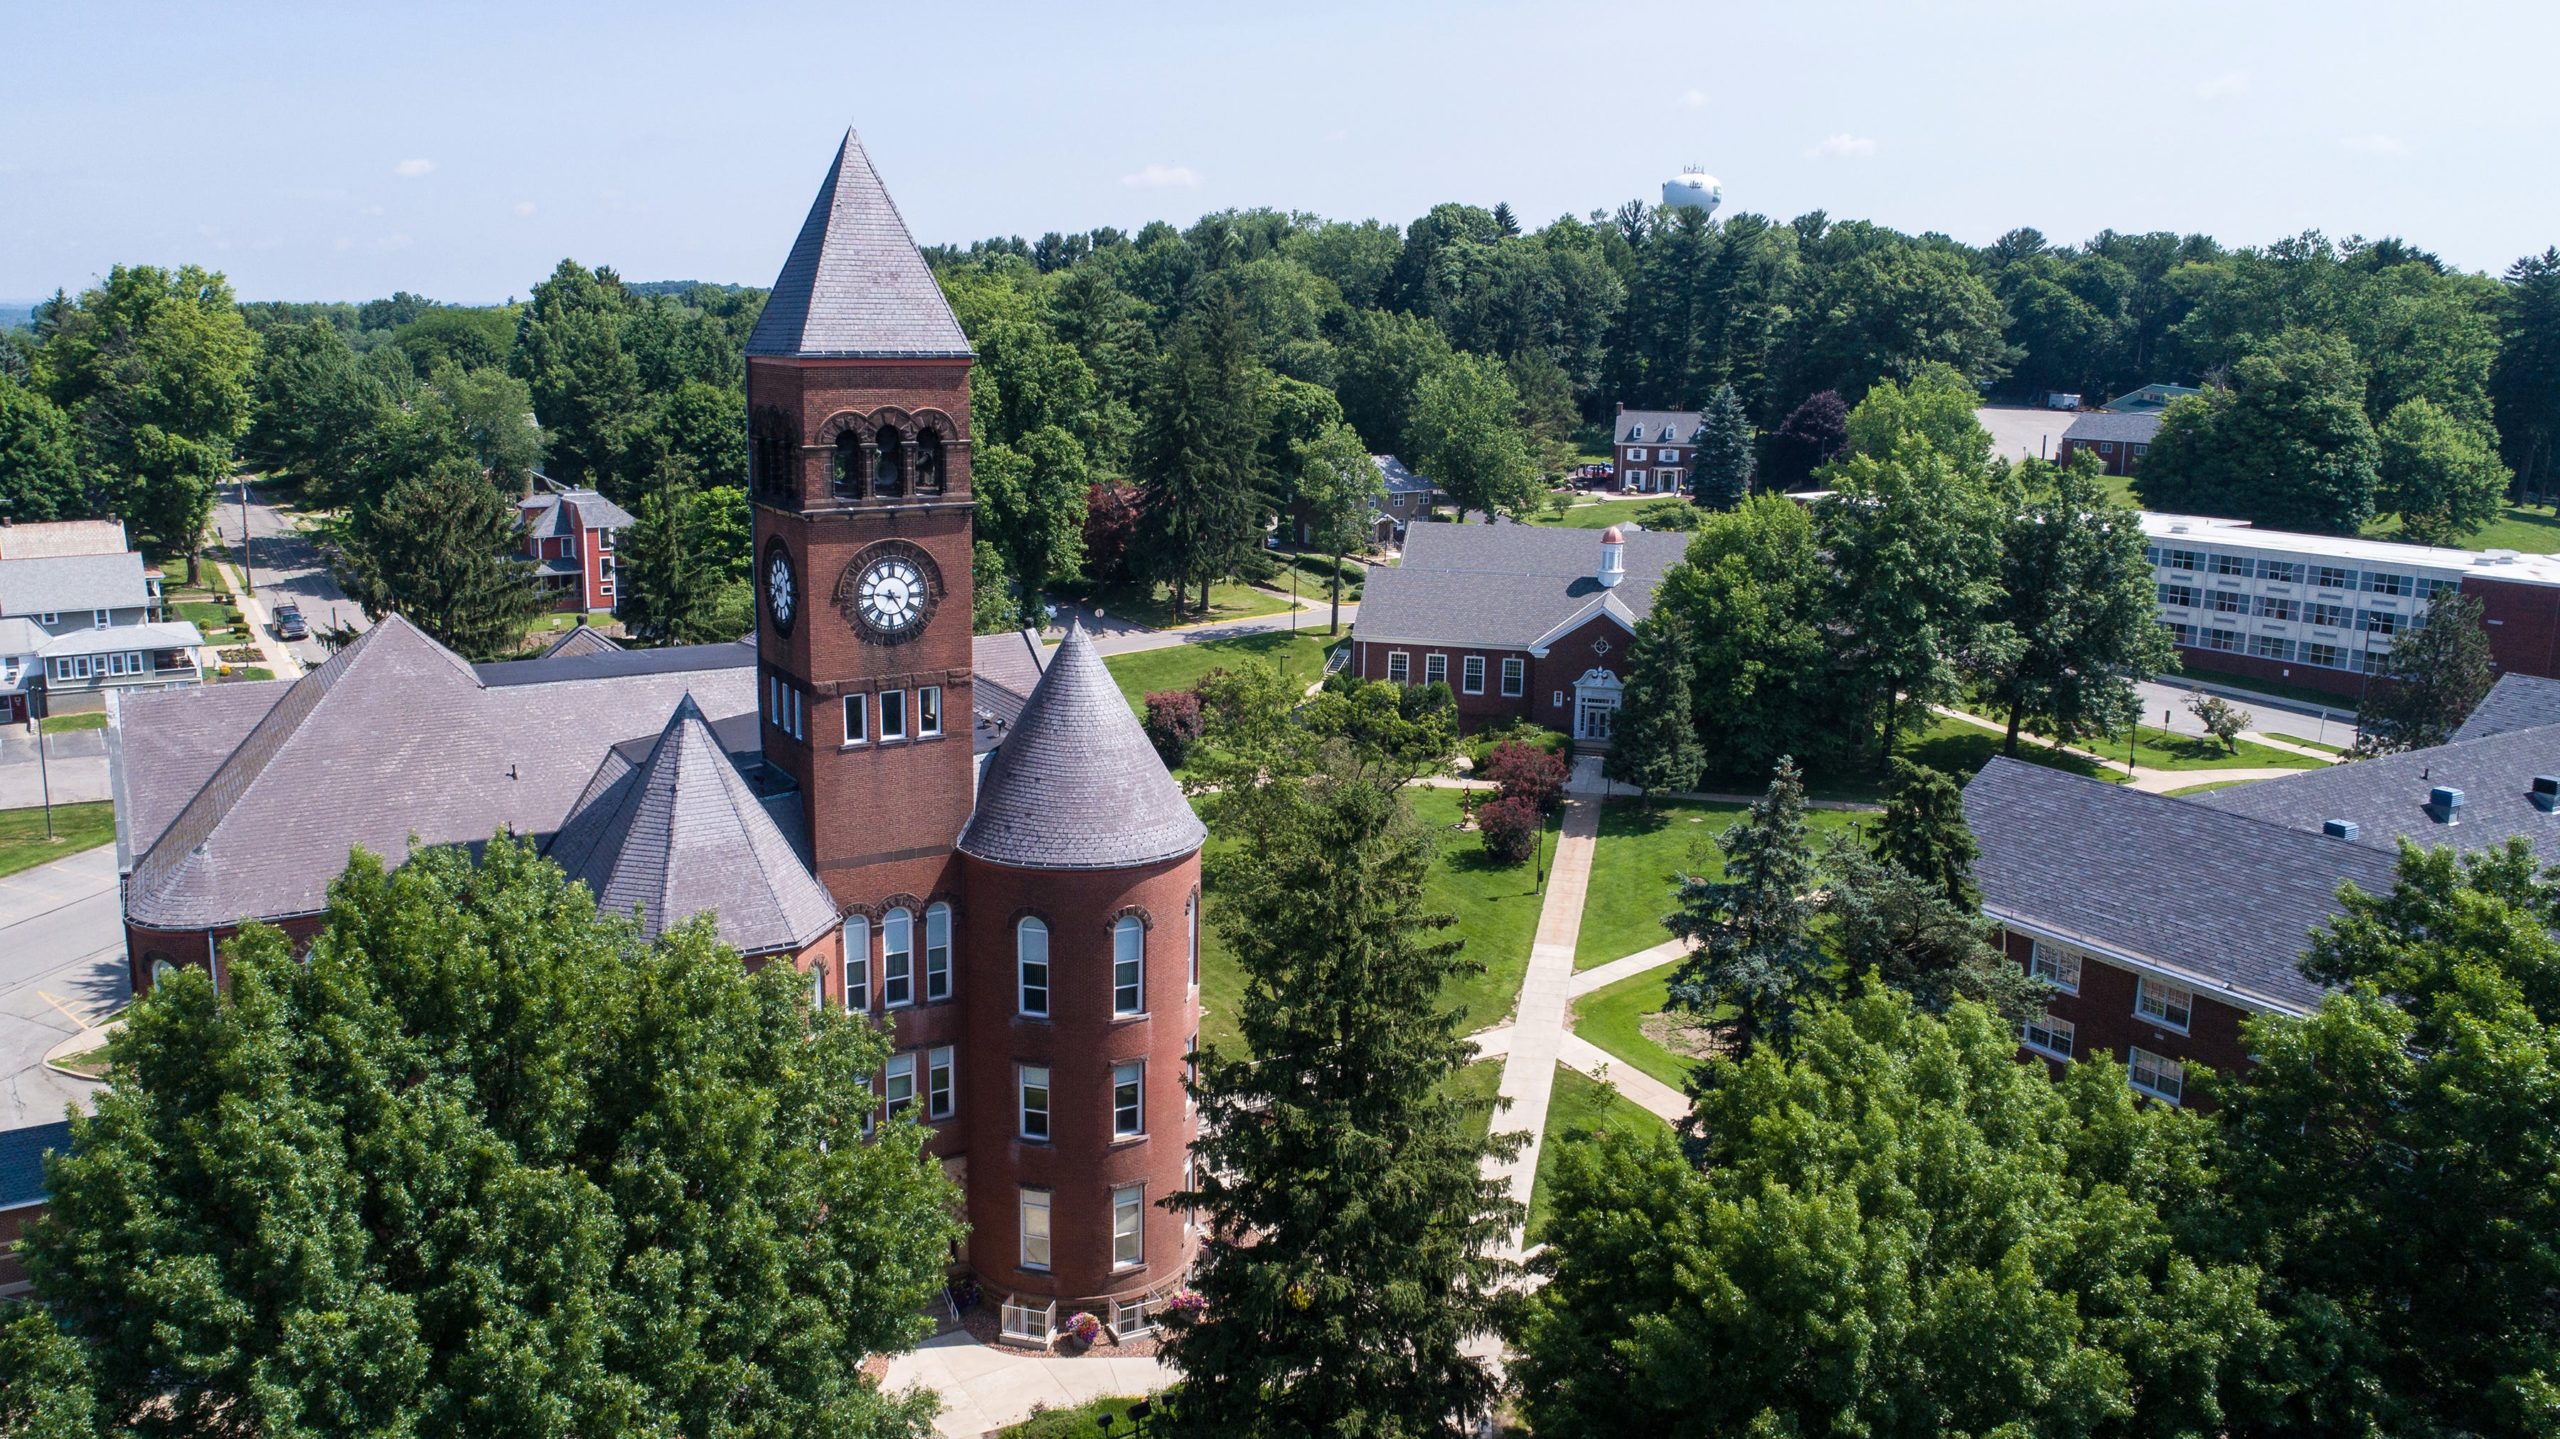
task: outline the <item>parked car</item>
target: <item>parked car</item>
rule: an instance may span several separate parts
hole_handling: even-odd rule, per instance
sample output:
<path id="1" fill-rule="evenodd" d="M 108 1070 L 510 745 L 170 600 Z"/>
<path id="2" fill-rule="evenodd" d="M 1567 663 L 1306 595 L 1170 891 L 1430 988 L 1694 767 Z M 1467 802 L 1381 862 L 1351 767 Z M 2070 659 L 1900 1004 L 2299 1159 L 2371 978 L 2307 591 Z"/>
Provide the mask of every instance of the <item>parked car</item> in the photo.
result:
<path id="1" fill-rule="evenodd" d="M 272 618 L 274 632 L 278 639 L 289 641 L 300 640 L 308 638 L 309 630 L 303 613 L 296 606 L 284 606 L 274 611 Z"/>

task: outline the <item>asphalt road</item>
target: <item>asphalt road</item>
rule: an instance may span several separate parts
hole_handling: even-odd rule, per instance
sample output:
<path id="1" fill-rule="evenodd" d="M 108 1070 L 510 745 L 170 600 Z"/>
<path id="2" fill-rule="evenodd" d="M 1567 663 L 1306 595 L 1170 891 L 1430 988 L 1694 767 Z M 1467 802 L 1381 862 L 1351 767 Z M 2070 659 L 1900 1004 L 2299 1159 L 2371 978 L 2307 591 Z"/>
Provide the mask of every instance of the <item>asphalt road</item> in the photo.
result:
<path id="1" fill-rule="evenodd" d="M 0 878 L 0 1130 L 60 1121 L 70 1106 L 90 1107 L 100 1086 L 51 1071 L 41 1063 L 47 1051 L 122 1007 L 131 995 L 119 917 L 113 846 L 103 846 L 55 863 Z"/>
<path id="2" fill-rule="evenodd" d="M 2358 734 L 2351 717 L 2353 706 L 2343 703 L 2333 707 L 2329 713 L 2350 715 L 2347 719 L 2326 718 L 2309 704 L 2235 694 L 2232 701 L 2254 717 L 2250 728 L 2261 733 L 2345 747 L 2353 745 Z M 2144 706 L 2143 725 L 2158 726 L 2165 716 L 2172 732 L 2199 736 L 2204 730 L 2186 708 L 2193 690 L 2185 683 L 2152 681 L 2137 685 Z"/>
<path id="3" fill-rule="evenodd" d="M 360 607 L 350 601 L 329 573 L 317 546 L 296 528 L 298 513 L 251 485 L 246 524 L 251 542 L 247 558 L 254 588 L 271 609 L 287 604 L 299 605 L 312 628 L 341 622 L 362 629 L 369 624 Z M 213 517 L 225 549 L 234 564 L 241 562 L 242 509 L 237 485 L 217 505 Z M 309 667 L 325 662 L 329 652 L 314 637 L 287 646 Z"/>

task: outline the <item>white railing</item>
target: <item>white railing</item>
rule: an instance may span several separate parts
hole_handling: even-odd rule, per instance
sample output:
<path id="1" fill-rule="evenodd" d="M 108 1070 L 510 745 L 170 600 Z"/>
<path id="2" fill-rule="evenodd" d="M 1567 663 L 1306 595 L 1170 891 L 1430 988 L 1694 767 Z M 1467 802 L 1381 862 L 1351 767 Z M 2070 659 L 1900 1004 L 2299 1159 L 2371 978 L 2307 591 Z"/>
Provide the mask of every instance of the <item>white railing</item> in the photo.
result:
<path id="1" fill-rule="evenodd" d="M 1034 1306 L 1008 1299 L 1001 1307 L 1001 1334 L 1004 1339 L 1046 1347 L 1053 1342 L 1056 1334 L 1057 1307 L 1055 1301 Z"/>
<path id="2" fill-rule="evenodd" d="M 1155 1325 L 1153 1317 L 1159 1301 L 1155 1295 L 1149 1294 L 1127 1302 L 1117 1300 L 1111 1301 L 1108 1318 L 1109 1325 L 1113 1334 L 1124 1339 L 1134 1338 L 1153 1332 Z"/>

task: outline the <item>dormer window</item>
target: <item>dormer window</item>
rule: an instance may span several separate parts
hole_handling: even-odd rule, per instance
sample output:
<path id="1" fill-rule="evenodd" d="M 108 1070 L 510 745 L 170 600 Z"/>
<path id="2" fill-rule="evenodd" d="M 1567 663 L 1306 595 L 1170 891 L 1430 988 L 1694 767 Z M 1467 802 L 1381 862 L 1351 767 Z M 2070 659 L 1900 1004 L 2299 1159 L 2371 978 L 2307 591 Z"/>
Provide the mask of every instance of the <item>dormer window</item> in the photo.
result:
<path id="1" fill-rule="evenodd" d="M 1641 423 L 1630 428 L 1627 437 L 1628 441 L 1641 441 L 1646 437 Z"/>
<path id="2" fill-rule="evenodd" d="M 1676 437 L 1676 427 L 1666 423 L 1662 428 L 1659 438 L 1663 441 L 1673 441 Z"/>

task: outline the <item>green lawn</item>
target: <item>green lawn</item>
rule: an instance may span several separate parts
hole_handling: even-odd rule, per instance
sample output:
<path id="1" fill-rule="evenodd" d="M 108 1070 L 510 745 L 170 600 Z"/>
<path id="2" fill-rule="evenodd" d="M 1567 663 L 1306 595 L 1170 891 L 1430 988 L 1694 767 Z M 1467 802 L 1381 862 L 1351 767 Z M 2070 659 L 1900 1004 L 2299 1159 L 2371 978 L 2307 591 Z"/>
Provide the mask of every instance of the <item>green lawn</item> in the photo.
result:
<path id="1" fill-rule="evenodd" d="M 1645 495 L 1629 498 L 1579 502 L 1560 520 L 1544 509 L 1529 517 L 1529 523 L 1547 526 L 1586 529 L 1603 529 L 1615 524 L 1634 522 L 1640 509 L 1647 505 L 1680 497 L 1663 495 Z"/>
<path id="2" fill-rule="evenodd" d="M 1102 1398 L 1068 1409 L 1043 1410 L 1016 1424 L 998 1431 L 999 1439 L 1103 1439 L 1111 1432 L 1127 1435 L 1133 1432 L 1127 1411 L 1141 1399 L 1134 1396 Z M 1114 1422 L 1112 1429 L 1106 1430 L 1099 1420 L 1108 1415 Z M 1110 1354 L 1113 1350 L 1106 1345 L 1100 1352 Z"/>
<path id="3" fill-rule="evenodd" d="M 2505 506 L 2501 518 L 2464 540 L 2461 547 L 2474 550 L 2507 549 L 2525 553 L 2560 553 L 2560 514 L 2552 506 Z M 2376 539 L 2401 540 L 2397 515 L 2381 517 L 2366 527 L 2365 535 Z"/>
<path id="4" fill-rule="evenodd" d="M 1211 586 L 1208 613 L 1199 614 L 1196 590 L 1189 598 L 1190 608 L 1181 622 L 1185 626 L 1215 624 L 1284 612 L 1290 607 L 1286 596 L 1231 581 L 1220 581 Z M 1121 618 L 1152 629 L 1171 628 L 1175 623 L 1167 593 L 1154 585 L 1142 590 L 1133 586 L 1120 588 L 1092 597 L 1107 616 Z"/>
<path id="5" fill-rule="evenodd" d="M 2136 763 L 2147 768 L 2170 770 L 2202 770 L 2252 768 L 2322 768 L 2325 762 L 2317 758 L 2280 750 L 2244 739 L 2239 741 L 2235 753 L 2209 737 L 2179 735 L 2159 728 L 2141 728 L 2137 733 Z M 2085 745 L 2111 755 L 2117 752 L 2115 741 Z"/>
<path id="6" fill-rule="evenodd" d="M 102 730 L 106 727 L 107 717 L 103 711 L 94 712 L 50 715 L 42 720 L 41 726 L 44 733 L 55 734 L 79 731 Z"/>
<path id="7" fill-rule="evenodd" d="M 227 643 L 246 633 L 236 625 L 233 612 L 227 607 L 207 601 L 181 600 L 164 604 L 164 611 L 176 619 L 195 625 L 208 643 Z"/>
<path id="8" fill-rule="evenodd" d="M 1947 773 L 1962 784 L 2000 750 L 2001 733 L 1944 716 L 1930 715 L 1925 726 L 1907 727 L 1897 744 L 1896 755 Z M 1877 804 L 1881 799 L 1885 776 L 1864 766 L 1853 769 L 1810 769 L 1806 774 L 1809 797 L 1813 799 Z M 2084 758 L 2042 747 L 2021 744 L 2020 760 L 2120 784 L 2127 778 L 2120 769 L 2111 769 Z M 1720 776 L 1701 788 L 1753 794 L 1765 787 L 1767 776 Z"/>
<path id="9" fill-rule="evenodd" d="M 1472 1134 L 1481 1139 L 1490 1133 L 1495 1119 L 1499 1085 L 1504 1064 L 1500 1058 L 1487 1058 L 1476 1061 L 1460 1069 L 1444 1087 L 1447 1094 L 1463 1103 L 1470 1112 Z"/>
<path id="10" fill-rule="evenodd" d="M 1311 685 L 1321 677 L 1324 654 L 1331 646 L 1347 641 L 1348 627 L 1341 636 L 1328 636 L 1320 620 L 1296 633 L 1278 632 L 1229 637 L 1109 656 L 1105 663 L 1134 711 L 1143 714 L 1146 693 L 1189 688 L 1210 671 L 1252 662 L 1281 664 L 1291 676 Z"/>
<path id="11" fill-rule="evenodd" d="M 1442 992 L 1442 1002 L 1462 1010 L 1460 1032 L 1469 1033 L 1498 1024 L 1511 1012 L 1527 965 L 1541 904 L 1532 864 L 1506 868 L 1490 864 L 1476 835 L 1455 832 L 1459 791 L 1416 787 L 1406 792 L 1419 818 L 1441 837 L 1441 856 L 1430 873 L 1425 900 L 1432 909 L 1456 916 L 1452 934 L 1465 943 L 1465 957 L 1485 967 L 1482 973 L 1456 975 Z M 1202 989 L 1202 1043 L 1237 1049 L 1242 1044 L 1235 1020 L 1245 982 L 1212 921 L 1204 933 Z M 1208 920 L 1215 921 L 1216 894 L 1207 895 Z"/>
<path id="12" fill-rule="evenodd" d="M 1745 807 L 1738 804 L 1657 800 L 1649 813 L 1636 800 L 1611 800 L 1603 811 L 1576 953 L 1576 969 L 1587 969 L 1658 945 L 1671 938 L 1660 922 L 1672 907 L 1678 871 L 1720 875 L 1722 862 L 1709 840 L 1744 815 Z M 1864 817 L 1854 812 L 1810 809 L 1807 822 L 1819 834 L 1848 827 Z"/>
<path id="13" fill-rule="evenodd" d="M 1574 1032 L 1623 1062 L 1662 1082 L 1684 1090 L 1697 1060 L 1678 1053 L 1643 1033 L 1644 1022 L 1667 1008 L 1667 986 L 1676 966 L 1665 966 L 1600 989 L 1573 1001 Z"/>
<path id="14" fill-rule="evenodd" d="M 2192 796 L 2216 790 L 2244 785 L 2253 782 L 2246 780 L 2222 780 L 2201 783 L 2170 790 L 2163 792 L 2170 797 Z"/>
<path id="15" fill-rule="evenodd" d="M 1535 1243 L 1552 1205 L 1550 1180 L 1564 1144 L 1586 1141 L 1603 1133 L 1622 1133 L 1639 1136 L 1669 1132 L 1665 1121 L 1601 1084 L 1559 1064 L 1545 1126 L 1527 1229 L 1529 1241 Z"/>
<path id="16" fill-rule="evenodd" d="M 113 804 L 102 802 L 53 805 L 52 816 L 55 839 L 46 839 L 46 814 L 42 807 L 0 810 L 0 876 L 12 874 L 113 841 L 114 833 Z"/>

